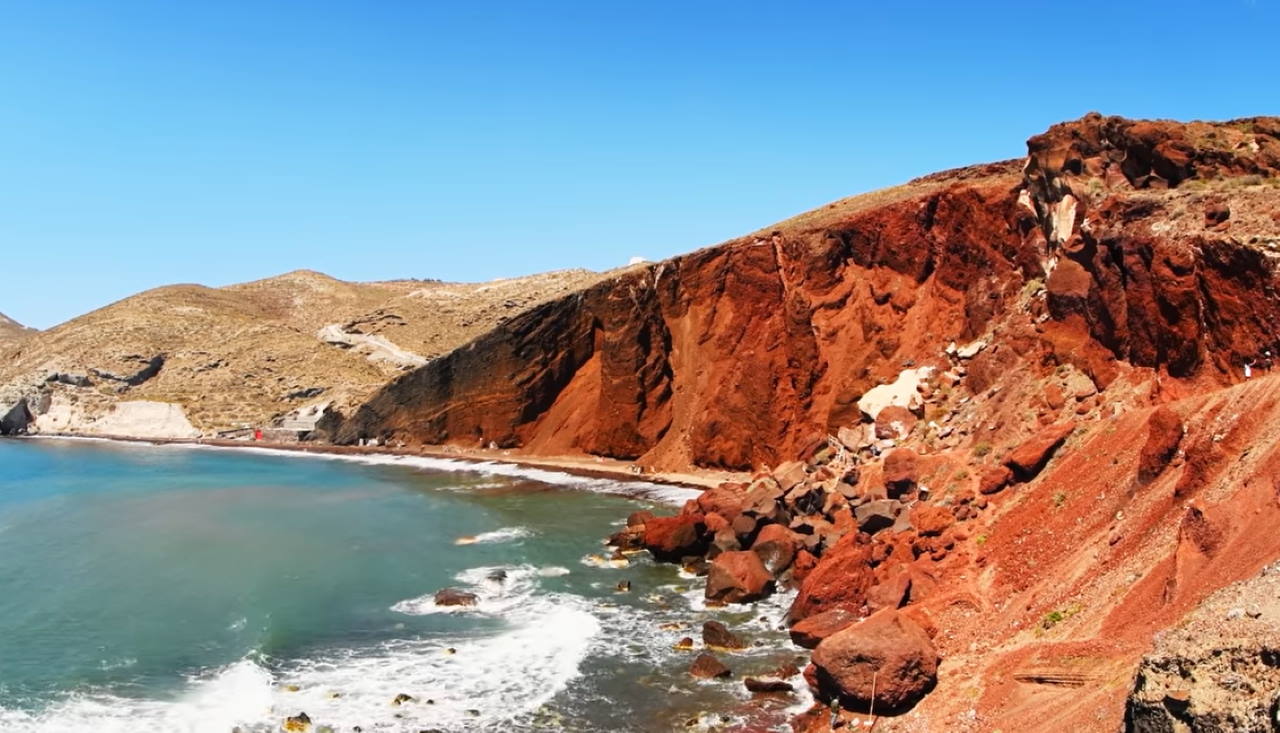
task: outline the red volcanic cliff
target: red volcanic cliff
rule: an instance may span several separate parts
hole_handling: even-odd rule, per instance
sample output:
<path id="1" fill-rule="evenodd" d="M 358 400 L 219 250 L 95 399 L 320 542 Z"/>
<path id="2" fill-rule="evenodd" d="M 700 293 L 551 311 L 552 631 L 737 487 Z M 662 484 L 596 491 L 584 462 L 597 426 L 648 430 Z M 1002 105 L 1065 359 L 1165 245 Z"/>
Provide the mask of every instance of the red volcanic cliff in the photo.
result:
<path id="1" fill-rule="evenodd" d="M 341 424 L 335 439 L 497 445 L 532 454 L 597 454 L 675 470 L 696 466 L 753 470 L 750 483 L 723 483 L 672 517 L 642 518 L 612 539 L 624 549 L 647 549 L 658 560 L 710 566 L 709 602 L 738 602 L 784 587 L 797 591 L 787 618 L 797 644 L 816 649 L 804 678 L 820 700 L 843 706 L 840 720 L 853 725 L 879 700 L 879 731 L 1106 730 L 1254 729 L 1280 702 L 1267 697 L 1277 649 L 1159 647 L 1160 656 L 1142 661 L 1157 631 L 1172 628 L 1225 584 L 1270 588 L 1262 568 L 1280 557 L 1280 375 L 1271 371 L 1280 349 L 1280 119 L 1261 118 L 1221 123 L 1148 122 L 1090 115 L 1030 139 L 1028 159 L 950 171 L 816 210 L 754 235 L 629 272 L 511 320 L 481 339 L 398 379 Z M 1199 613 L 1197 624 L 1226 623 L 1229 638 L 1253 639 L 1280 625 L 1280 600 L 1271 595 L 1261 608 Z M 799 730 L 828 731 L 831 718 L 825 705 L 795 721 Z M 1195 669 L 1206 661 L 1236 670 L 1233 687 Z"/>
<path id="2" fill-rule="evenodd" d="M 357 414 L 342 437 L 379 436 L 408 441 L 496 443 L 543 453 L 587 452 L 672 467 L 690 464 L 742 469 L 790 456 L 801 442 L 858 418 L 855 402 L 863 391 L 923 350 L 937 351 L 952 339 L 972 337 L 1040 266 L 1035 257 L 1021 258 L 1013 165 L 998 165 L 962 184 L 920 184 L 890 193 L 884 206 L 858 207 L 846 216 L 827 215 L 636 270 L 517 318 L 472 344 L 392 384 Z"/>
<path id="3" fill-rule="evenodd" d="M 636 460 L 645 466 L 750 468 L 787 459 L 813 438 L 860 420 L 855 401 L 871 386 L 893 378 L 904 365 L 936 357 L 949 342 L 976 339 L 1023 310 L 1042 317 L 1005 335 L 1019 362 L 1075 364 L 1103 387 L 1118 373 L 1115 361 L 1209 383 L 1230 383 L 1243 362 L 1275 343 L 1280 323 L 1269 252 L 1236 233 L 1275 223 L 1266 217 L 1275 192 L 1227 191 L 1240 198 L 1225 215 L 1214 188 L 1245 175 L 1269 175 L 1280 167 L 1280 130 L 1273 120 L 1181 125 L 1089 116 L 1031 139 L 1029 160 L 938 173 L 901 187 L 842 201 L 747 237 L 635 270 L 520 316 L 471 344 L 395 381 L 344 424 L 338 440 L 374 437 L 416 443 L 494 444 L 544 454 L 584 453 Z M 1047 294 L 1027 302 L 1027 284 L 1047 281 Z"/>

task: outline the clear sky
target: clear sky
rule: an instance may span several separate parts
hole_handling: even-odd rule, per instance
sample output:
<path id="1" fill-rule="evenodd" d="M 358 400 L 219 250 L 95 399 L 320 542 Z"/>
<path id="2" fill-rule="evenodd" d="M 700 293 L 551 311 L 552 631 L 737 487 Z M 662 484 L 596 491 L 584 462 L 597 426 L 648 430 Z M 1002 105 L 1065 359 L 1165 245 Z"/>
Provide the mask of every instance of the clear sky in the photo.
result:
<path id="1" fill-rule="evenodd" d="M 176 281 L 221 285 L 308 267 L 346 279 L 430 278 L 480 280 L 569 267 L 610 268 L 634 256 L 658 259 L 732 237 L 835 199 L 952 166 L 1020 156 L 1027 136 L 1091 110 L 1130 116 L 1210 119 L 1280 113 L 1280 11 L 1275 0 L 1004 2 L 612 2 L 478 2 L 270 0 L 200 2 L 0 1 L 0 312 L 43 328 L 143 289 Z"/>

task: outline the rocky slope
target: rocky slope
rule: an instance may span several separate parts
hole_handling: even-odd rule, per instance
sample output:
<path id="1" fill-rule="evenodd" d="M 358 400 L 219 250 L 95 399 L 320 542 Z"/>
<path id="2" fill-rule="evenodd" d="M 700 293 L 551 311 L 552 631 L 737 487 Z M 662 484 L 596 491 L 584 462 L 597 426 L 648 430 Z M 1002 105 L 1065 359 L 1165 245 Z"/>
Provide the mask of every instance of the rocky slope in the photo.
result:
<path id="1" fill-rule="evenodd" d="M 1280 728 L 1280 564 L 1273 564 L 1252 578 L 1234 584 L 1210 596 L 1204 603 L 1170 630 L 1157 634 L 1155 649 L 1143 658 L 1126 710 L 1126 727 L 1137 733 L 1150 733 L 1203 731 L 1207 733 L 1270 733 Z"/>
<path id="2" fill-rule="evenodd" d="M 182 284 L 145 292 L 18 341 L 0 342 L 0 413 L 25 397 L 31 413 L 46 430 L 186 438 L 240 428 L 267 426 L 300 409 L 350 409 L 400 373 L 426 363 L 533 306 L 582 288 L 601 277 L 588 271 L 567 271 L 480 284 L 462 284 L 412 280 L 372 283 L 343 282 L 318 273 L 299 271 L 264 280 L 221 288 Z"/>
<path id="3" fill-rule="evenodd" d="M 1187 124 L 1089 116 L 1030 139 L 1026 160 L 948 171 L 876 194 L 844 200 L 741 239 L 608 278 L 573 296 L 546 302 L 450 354 L 399 376 L 342 423 L 337 439 L 382 438 L 409 444 L 494 444 L 530 454 L 589 454 L 634 460 L 642 468 L 714 467 L 756 471 L 750 483 L 726 484 L 671 518 L 639 519 L 615 543 L 697 568 L 706 557 L 709 602 L 748 602 L 783 586 L 798 589 L 790 617 L 796 638 L 816 648 L 806 681 L 849 722 L 878 704 L 878 730 L 1108 730 L 1122 727 L 1138 664 L 1156 632 L 1177 622 L 1224 584 L 1249 578 L 1280 555 L 1279 485 L 1280 383 L 1269 369 L 1280 342 L 1276 263 L 1280 250 L 1280 121 L 1270 118 Z M 822 731 L 831 724 L 825 707 L 796 725 Z"/>

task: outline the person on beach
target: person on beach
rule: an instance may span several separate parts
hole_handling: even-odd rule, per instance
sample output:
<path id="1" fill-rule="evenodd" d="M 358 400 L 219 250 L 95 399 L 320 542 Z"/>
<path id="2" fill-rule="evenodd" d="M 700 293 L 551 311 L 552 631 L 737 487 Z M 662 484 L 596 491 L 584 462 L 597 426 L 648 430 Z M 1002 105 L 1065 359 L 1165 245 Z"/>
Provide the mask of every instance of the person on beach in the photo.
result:
<path id="1" fill-rule="evenodd" d="M 1243 368 L 1244 377 L 1246 380 L 1251 378 L 1252 372 L 1252 362 L 1245 362 Z"/>

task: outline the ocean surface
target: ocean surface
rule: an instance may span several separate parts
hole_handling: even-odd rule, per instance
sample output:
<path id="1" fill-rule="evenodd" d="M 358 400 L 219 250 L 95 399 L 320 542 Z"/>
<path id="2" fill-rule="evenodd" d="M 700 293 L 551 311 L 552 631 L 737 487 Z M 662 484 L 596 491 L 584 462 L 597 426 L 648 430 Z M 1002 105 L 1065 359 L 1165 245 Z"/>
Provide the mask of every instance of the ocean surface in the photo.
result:
<path id="1" fill-rule="evenodd" d="M 317 731 L 527 731 L 781 730 L 789 712 L 807 701 L 794 696 L 752 701 L 741 680 L 795 659 L 779 626 L 787 598 L 745 609 L 707 609 L 701 605 L 701 582 L 636 555 L 625 568 L 609 561 L 601 540 L 637 508 L 666 509 L 692 495 L 684 489 L 582 478 L 497 464 L 478 466 L 425 458 L 307 456 L 267 451 L 45 439 L 0 440 L 0 731 L 28 733 L 174 731 L 277 731 L 285 718 L 305 711 Z M 699 639 L 702 621 L 717 617 L 757 644 L 746 652 L 720 656 L 736 673 L 727 681 L 695 681 L 686 672 L 695 654 L 671 648 L 683 635 Z M 476 608 L 437 608 L 432 595 L 447 586 L 479 594 Z M 631 581 L 631 593 L 616 591 L 620 580 Z"/>

